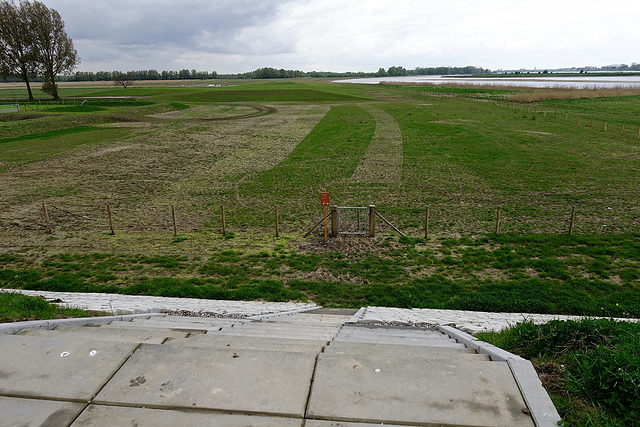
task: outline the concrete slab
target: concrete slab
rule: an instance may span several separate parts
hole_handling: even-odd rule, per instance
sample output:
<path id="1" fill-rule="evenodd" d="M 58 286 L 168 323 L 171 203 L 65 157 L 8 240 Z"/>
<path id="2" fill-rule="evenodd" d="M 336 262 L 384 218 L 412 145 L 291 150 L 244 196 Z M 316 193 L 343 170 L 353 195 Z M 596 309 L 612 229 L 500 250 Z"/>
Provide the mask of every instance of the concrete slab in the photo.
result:
<path id="1" fill-rule="evenodd" d="M 42 426 L 66 426 L 70 424 L 85 407 L 87 403 L 80 403 L 55 401 L 5 397 L 0 397 L 0 425 L 5 426 L 37 427 Z"/>
<path id="2" fill-rule="evenodd" d="M 334 338 L 334 341 L 339 342 L 351 342 L 372 343 L 396 345 L 428 346 L 452 347 L 457 348 L 465 348 L 464 344 L 457 343 L 455 340 L 447 339 L 421 339 L 397 337 L 372 337 L 344 336 L 340 334 Z"/>
<path id="3" fill-rule="evenodd" d="M 401 357 L 385 360 L 375 355 L 357 356 L 319 354 L 318 361 L 309 403 L 308 417 L 336 421 L 354 421 L 374 423 L 419 424 L 481 426 L 534 426 L 531 417 L 523 412 L 526 406 L 507 364 L 499 362 L 473 362 L 431 361 L 427 363 L 417 363 L 411 358 Z"/>
<path id="4" fill-rule="evenodd" d="M 259 322 L 247 323 L 239 325 L 235 325 L 233 329 L 273 330 L 294 330 L 328 332 L 337 333 L 340 329 L 340 325 L 320 325 L 308 323 L 304 324 L 271 322 L 267 323 Z M 227 327 L 222 330 L 231 329 Z"/>
<path id="5" fill-rule="evenodd" d="M 87 333 L 95 332 L 95 333 L 132 335 L 136 335 L 140 334 L 144 335 L 177 338 L 183 337 L 188 335 L 188 332 L 180 330 L 175 330 L 168 328 L 158 328 L 146 327 L 143 323 L 138 326 L 130 328 L 109 327 L 111 325 L 105 325 L 65 326 L 61 326 L 54 329 L 54 331 L 65 331 Z"/>
<path id="6" fill-rule="evenodd" d="M 207 427 L 211 426 L 230 427 L 244 427 L 248 426 L 263 427 L 301 427 L 302 419 L 244 415 L 238 414 L 229 414 L 209 412 L 191 412 L 171 410 L 166 410 L 90 405 L 70 427 L 98 427 L 129 426 L 146 427 L 171 426 Z"/>
<path id="7" fill-rule="evenodd" d="M 433 359 L 448 360 L 466 360 L 487 361 L 491 360 L 489 356 L 477 354 L 474 350 L 465 348 L 443 347 L 409 346 L 362 343 L 338 342 L 332 342 L 329 346 L 325 347 L 324 354 L 349 355 L 366 355 L 375 354 L 381 358 L 392 358 L 400 355 L 403 357 L 409 357 L 415 360 L 429 360 Z"/>
<path id="8" fill-rule="evenodd" d="M 241 350 L 264 350 L 271 351 L 302 352 L 319 353 L 327 343 L 327 341 L 297 340 L 251 337 L 227 336 L 217 336 L 216 335 L 196 335 L 183 339 L 173 339 L 165 341 L 164 345 L 171 345 L 193 347 L 200 347 L 214 349 Z"/>
<path id="9" fill-rule="evenodd" d="M 210 409 L 272 415 L 303 416 L 315 362 L 316 354 L 257 351 L 214 350 L 201 348 L 143 344 L 138 349 L 95 398 L 94 403 L 107 404 L 117 403 L 129 406 L 142 406 L 172 409 Z"/>
<path id="10" fill-rule="evenodd" d="M 9 395 L 19 397 L 43 397 L 74 400 L 86 402 L 93 397 L 129 356 L 138 344 L 134 344 L 29 336 L 0 335 L 0 346 L 2 353 L 0 360 L 0 395 Z"/>
<path id="11" fill-rule="evenodd" d="M 375 327 L 348 325 L 341 329 L 341 334 L 359 335 L 366 336 L 386 336 L 395 337 L 418 338 L 450 338 L 446 334 L 435 329 L 423 329 L 401 328 Z"/>
<path id="12" fill-rule="evenodd" d="M 312 420 L 307 420 L 304 427 L 379 427 L 383 424 L 386 427 L 404 427 L 399 425 L 394 424 L 390 424 L 384 423 L 385 424 L 375 423 L 376 424 L 368 423 L 360 423 L 352 422 L 334 421 Z"/>
<path id="13" fill-rule="evenodd" d="M 253 337 L 278 338 L 304 340 L 314 340 L 327 342 L 334 338 L 335 335 L 331 333 L 316 333 L 301 331 L 257 331 L 249 329 L 242 329 L 244 330 L 222 331 L 209 331 L 207 334 L 223 336 L 240 336 Z"/>
<path id="14" fill-rule="evenodd" d="M 161 331 L 154 335 L 142 331 L 134 330 L 126 330 L 104 329 L 97 327 L 85 327 L 79 326 L 69 328 L 80 328 L 69 330 L 66 328 L 62 329 L 44 330 L 22 330 L 17 335 L 58 337 L 68 339 L 95 340 L 116 342 L 139 343 L 162 344 L 167 338 L 185 338 L 188 334 L 184 332 L 166 331 L 166 334 Z"/>

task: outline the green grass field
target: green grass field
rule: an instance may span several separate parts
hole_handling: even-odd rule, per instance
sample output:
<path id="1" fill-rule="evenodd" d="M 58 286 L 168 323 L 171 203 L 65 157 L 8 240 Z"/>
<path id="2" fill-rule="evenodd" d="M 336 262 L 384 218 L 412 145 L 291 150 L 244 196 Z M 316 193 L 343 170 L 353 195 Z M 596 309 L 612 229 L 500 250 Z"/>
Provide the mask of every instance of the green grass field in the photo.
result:
<path id="1" fill-rule="evenodd" d="M 234 87 L 184 87 L 142 83 L 126 90 L 106 85 L 61 85 L 62 103 L 40 101 L 0 117 L 0 287 L 58 291 L 93 292 L 241 300 L 312 301 L 327 307 L 388 306 L 640 318 L 640 140 L 640 95 L 600 96 L 600 92 L 534 91 L 492 87 L 487 88 L 336 84 L 315 78 L 279 81 L 233 81 Z M 622 426 L 637 418 L 637 327 L 588 323 L 524 325 L 482 338 L 533 359 L 568 426 Z M 306 237 L 302 237 L 321 217 L 320 192 L 329 191 L 333 205 L 373 206 L 407 235 L 403 238 L 379 221 L 376 237 L 343 236 L 324 242 L 322 226 Z M 53 311 L 43 301 L 2 294 L 0 321 L 80 315 Z M 15 85 L 0 89 L 0 98 L 26 98 L 25 89 Z M 424 236 L 426 206 L 430 212 L 428 237 Z M 573 234 L 569 237 L 570 215 L 575 206 Z M 111 234 L 107 206 L 111 209 L 115 235 Z M 501 213 L 500 233 L 495 235 L 498 207 Z M 276 206 L 279 214 L 279 237 L 275 237 Z M 52 233 L 45 222 L 43 202 L 46 206 Z M 546 99 L 527 103 L 513 103 L 520 99 Z M 176 210 L 176 236 L 171 209 Z"/>
<path id="2" fill-rule="evenodd" d="M 128 88 L 62 85 L 63 103 L 34 103 L 26 112 L 0 115 L 0 176 L 7 185 L 0 202 L 1 250 L 4 256 L 1 286 L 195 296 L 205 298 L 311 300 L 330 306 L 382 305 L 620 316 L 640 315 L 640 267 L 638 198 L 640 190 L 639 96 L 550 100 L 527 104 L 512 103 L 516 89 L 341 84 L 315 79 L 279 81 L 240 81 L 225 87 L 136 86 Z M 305 232 L 321 218 L 320 192 L 329 191 L 332 203 L 342 206 L 374 206 L 408 236 L 401 238 L 380 221 L 376 238 L 341 236 L 324 244 L 321 227 L 305 239 Z M 171 268 L 135 261 L 136 257 L 177 257 L 184 268 Z M 0 90 L 0 99 L 21 95 L 17 87 Z M 429 237 L 424 239 L 425 209 L 430 206 Z M 45 201 L 53 233 L 48 234 L 42 205 Z M 567 236 L 572 208 L 576 208 L 572 237 Z M 498 206 L 501 212 L 500 235 L 494 236 Z M 115 235 L 110 234 L 107 203 L 112 211 Z M 176 210 L 178 235 L 174 237 L 171 206 Z M 90 254 L 99 254 L 116 265 L 91 260 Z M 275 208 L 279 213 L 279 238 L 275 238 Z M 225 237 L 222 233 L 221 206 L 225 206 Z M 90 256 L 83 263 L 59 261 Z"/>

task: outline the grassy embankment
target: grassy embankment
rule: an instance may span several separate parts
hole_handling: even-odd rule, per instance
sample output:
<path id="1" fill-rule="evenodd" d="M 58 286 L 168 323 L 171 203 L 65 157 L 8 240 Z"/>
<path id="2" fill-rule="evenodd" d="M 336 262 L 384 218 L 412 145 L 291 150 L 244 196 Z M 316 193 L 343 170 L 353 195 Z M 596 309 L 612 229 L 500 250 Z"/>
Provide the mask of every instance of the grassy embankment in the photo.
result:
<path id="1" fill-rule="evenodd" d="M 514 90 L 342 85 L 316 81 L 287 82 L 254 82 L 223 88 L 139 87 L 86 92 L 92 96 L 126 96 L 134 98 L 90 100 L 83 105 L 42 105 L 37 113 L 4 116 L 0 132 L 0 174 L 10 185 L 1 203 L 3 260 L 2 286 L 196 296 L 205 298 L 308 299 L 330 306 L 385 305 L 622 316 L 639 314 L 638 282 L 639 268 L 637 199 L 640 186 L 637 166 L 639 149 L 634 135 L 602 130 L 602 121 L 638 126 L 637 97 L 545 101 L 531 106 L 484 102 L 513 95 Z M 400 239 L 383 225 L 377 238 L 340 238 L 323 245 L 320 233 L 303 240 L 302 235 L 319 217 L 318 194 L 326 188 L 335 204 L 353 206 L 373 204 L 410 237 Z M 111 204 L 117 235 L 110 236 L 105 206 Z M 46 201 L 54 232 L 47 234 L 41 204 Z M 424 206 L 430 205 L 430 236 L 424 240 Z M 279 209 L 281 238 L 273 238 L 275 204 Z M 573 237 L 566 236 L 572 206 L 577 206 Z M 171 204 L 177 207 L 178 237 L 172 235 Z M 221 237 L 220 204 L 224 204 L 228 235 Z M 574 122 L 578 113 L 597 116 L 595 124 Z M 501 235 L 492 237 L 498 205 L 501 212 Z M 568 111 L 571 119 L 549 113 L 555 109 Z M 385 145 L 386 137 L 400 142 Z"/>
<path id="2" fill-rule="evenodd" d="M 533 361 L 545 387 L 549 392 L 564 421 L 566 426 L 612 427 L 637 426 L 640 415 L 640 324 L 602 320 L 584 320 L 579 322 L 554 321 L 543 325 L 523 323 L 498 333 L 481 333 L 478 337 Z"/>
<path id="3" fill-rule="evenodd" d="M 0 323 L 24 321 L 37 320 L 43 320 L 67 318 L 87 317 L 105 314 L 104 313 L 88 312 L 80 309 L 60 307 L 54 304 L 48 302 L 41 298 L 37 297 L 26 296 L 18 293 L 0 292 Z"/>

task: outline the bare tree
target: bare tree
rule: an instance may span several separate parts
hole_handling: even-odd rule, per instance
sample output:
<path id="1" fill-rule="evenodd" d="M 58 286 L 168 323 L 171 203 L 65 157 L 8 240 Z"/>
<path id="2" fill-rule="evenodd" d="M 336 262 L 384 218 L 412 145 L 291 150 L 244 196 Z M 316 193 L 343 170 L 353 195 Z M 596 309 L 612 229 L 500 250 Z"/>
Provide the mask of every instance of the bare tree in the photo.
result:
<path id="1" fill-rule="evenodd" d="M 115 86 L 123 86 L 125 89 L 133 84 L 133 73 L 131 72 L 124 73 L 119 71 L 113 71 L 111 74 L 111 78 Z"/>
<path id="2" fill-rule="evenodd" d="M 0 75 L 5 79 L 10 76 L 16 76 L 21 78 L 26 83 L 29 99 L 34 99 L 30 84 L 30 78 L 36 77 L 38 70 L 37 56 L 34 48 L 34 41 L 33 34 L 29 29 L 29 20 L 26 8 L 21 4 L 17 7 L 13 1 L 4 0 L 0 2 L 0 33 Z"/>
<path id="3" fill-rule="evenodd" d="M 29 27 L 33 34 L 37 60 L 41 67 L 44 79 L 42 90 L 52 95 L 54 99 L 59 99 L 55 78 L 58 74 L 71 72 L 80 61 L 72 41 L 65 32 L 63 20 L 58 12 L 37 1 L 26 1 L 21 3 L 21 7 L 25 9 L 29 18 Z"/>

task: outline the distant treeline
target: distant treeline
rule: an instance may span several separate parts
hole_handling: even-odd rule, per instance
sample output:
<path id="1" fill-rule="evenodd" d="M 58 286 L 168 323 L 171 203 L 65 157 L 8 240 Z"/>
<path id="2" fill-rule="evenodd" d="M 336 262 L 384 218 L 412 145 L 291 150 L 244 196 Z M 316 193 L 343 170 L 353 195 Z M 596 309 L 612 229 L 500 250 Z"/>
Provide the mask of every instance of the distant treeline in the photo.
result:
<path id="1" fill-rule="evenodd" d="M 394 66 L 387 69 L 381 68 L 376 72 L 335 72 L 315 71 L 305 72 L 298 70 L 292 70 L 278 69 L 267 67 L 244 73 L 232 74 L 219 74 L 215 71 L 202 71 L 185 69 L 178 71 L 139 70 L 126 72 L 127 78 L 134 81 L 139 80 L 185 80 L 194 79 L 198 80 L 215 79 L 274 79 L 308 77 L 319 78 L 338 78 L 347 77 L 351 78 L 364 77 L 423 75 L 456 74 L 475 74 L 490 73 L 490 70 L 472 66 L 462 67 L 438 67 L 424 68 L 420 67 L 410 70 L 400 66 Z M 115 74 L 123 74 L 119 71 L 106 71 L 90 72 L 78 71 L 67 75 L 58 76 L 58 81 L 65 82 L 88 81 L 112 81 Z M 10 77 L 5 81 L 22 81 L 18 78 Z M 36 78 L 32 81 L 42 81 Z"/>

